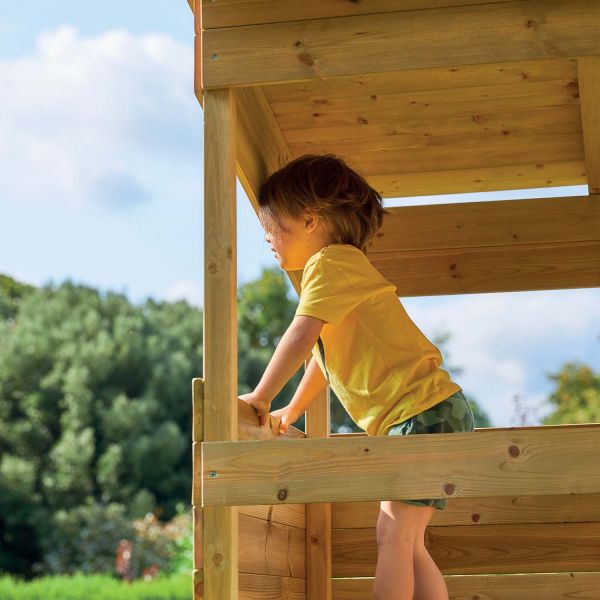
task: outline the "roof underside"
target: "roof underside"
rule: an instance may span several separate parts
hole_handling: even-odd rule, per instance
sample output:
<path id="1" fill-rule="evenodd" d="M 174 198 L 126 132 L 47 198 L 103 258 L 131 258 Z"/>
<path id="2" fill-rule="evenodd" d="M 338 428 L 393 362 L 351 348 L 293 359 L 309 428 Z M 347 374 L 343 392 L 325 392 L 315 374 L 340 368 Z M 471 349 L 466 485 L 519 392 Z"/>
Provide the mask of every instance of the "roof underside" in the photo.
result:
<path id="1" fill-rule="evenodd" d="M 370 252 L 374 264 L 397 285 L 399 295 L 438 294 L 595 286 L 600 284 L 600 39 L 600 2 L 589 0 L 373 0 L 366 2 L 343 2 L 259 0 L 202 0 L 202 10 L 195 10 L 195 91 L 203 107 L 204 91 L 231 87 L 236 99 L 237 174 L 256 210 L 258 191 L 266 176 L 296 156 L 308 153 L 339 155 L 386 198 L 408 196 L 549 187 L 588 184 L 591 196 L 558 199 L 393 208 Z"/>

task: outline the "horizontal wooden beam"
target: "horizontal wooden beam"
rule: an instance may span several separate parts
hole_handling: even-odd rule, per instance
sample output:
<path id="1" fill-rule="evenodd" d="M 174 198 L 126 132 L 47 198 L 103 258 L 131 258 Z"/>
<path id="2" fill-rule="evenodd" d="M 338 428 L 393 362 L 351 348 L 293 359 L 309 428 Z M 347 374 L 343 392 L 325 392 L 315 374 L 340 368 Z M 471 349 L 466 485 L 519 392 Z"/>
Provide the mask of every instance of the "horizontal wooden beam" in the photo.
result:
<path id="1" fill-rule="evenodd" d="M 427 528 L 425 534 L 425 545 L 442 574 L 531 573 L 573 571 L 600 571 L 600 522 L 590 523 L 572 523 L 460 526 Z M 332 577 L 367 577 L 374 576 L 378 552 L 375 526 L 367 529 L 332 529 Z"/>
<path id="2" fill-rule="evenodd" d="M 194 473 L 194 503 L 204 506 L 354 501 L 430 497 L 460 497 L 600 493 L 600 478 L 589 476 L 600 471 L 600 424 L 550 426 L 489 431 L 485 429 L 464 433 L 389 437 L 379 436 L 327 439 L 289 439 L 257 441 L 214 441 L 194 444 L 195 464 L 202 470 Z M 419 479 L 411 476 L 418 469 Z"/>
<path id="3" fill-rule="evenodd" d="M 474 526 L 487 525 L 539 523 L 600 522 L 600 494 L 566 494 L 568 495 L 529 496 L 467 497 L 456 497 L 448 499 L 446 510 L 436 510 L 428 524 L 428 528 L 462 525 L 470 525 Z M 332 527 L 337 529 L 374 527 L 377 522 L 381 505 L 377 500 L 363 502 L 337 502 L 332 504 Z"/>
<path id="4" fill-rule="evenodd" d="M 384 276 L 395 284 L 400 297 L 413 296 L 595 287 L 600 286 L 600 195 L 554 198 L 391 207 L 369 253 L 370 261 Z"/>
<path id="5" fill-rule="evenodd" d="M 324 2 L 320 0 L 265 0 L 258 2 L 254 0 L 202 0 L 203 27 L 207 29 L 278 22 L 283 22 L 378 13 L 396 12 L 406 10 L 427 9 L 463 5 L 485 4 L 493 2 L 515 0 L 369 0 L 369 2 Z"/>
<path id="6" fill-rule="evenodd" d="M 202 30 L 195 38 L 201 60 L 196 59 L 196 69 L 201 71 L 201 77 L 196 77 L 196 88 L 217 88 L 267 84 L 370 73 L 497 62 L 591 55 L 600 53 L 600 3 L 589 0 L 518 0 L 506 2 L 371 14 Z"/>
<path id="7" fill-rule="evenodd" d="M 444 575 L 450 598 L 455 599 L 493 598 L 499 600 L 563 600 L 567 598 L 592 598 L 600 596 L 600 573 L 570 572 L 566 573 L 555 573 L 496 575 L 492 574 L 480 575 Z M 333 600 L 368 600 L 372 599 L 373 578 L 333 578 Z"/>

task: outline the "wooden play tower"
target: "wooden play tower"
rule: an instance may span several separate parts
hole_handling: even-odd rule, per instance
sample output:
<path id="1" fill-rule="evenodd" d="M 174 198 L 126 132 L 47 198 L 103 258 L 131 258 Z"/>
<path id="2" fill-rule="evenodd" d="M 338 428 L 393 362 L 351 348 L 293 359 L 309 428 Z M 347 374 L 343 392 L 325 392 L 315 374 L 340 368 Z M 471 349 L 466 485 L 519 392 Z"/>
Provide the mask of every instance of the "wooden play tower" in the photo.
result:
<path id="1" fill-rule="evenodd" d="M 451 599 L 537 600 L 600 598 L 600 424 L 476 429 L 475 433 L 388 437 L 330 433 L 328 392 L 317 399 L 306 413 L 306 432 L 291 428 L 286 436 L 273 437 L 268 426 L 259 429 L 254 409 L 237 397 L 237 308 L 236 175 L 256 211 L 259 188 L 267 176 L 299 154 L 332 152 L 341 157 L 386 198 L 587 184 L 590 195 L 393 207 L 368 255 L 372 262 L 398 288 L 399 297 L 600 287 L 600 0 L 189 0 L 195 20 L 195 91 L 204 115 L 204 337 L 202 378 L 193 379 L 194 429 L 195 599 L 370 600 L 377 553 L 375 526 L 381 499 L 448 497 L 448 509 L 436 512 L 426 532 L 426 545 L 446 578 Z M 288 273 L 297 292 L 301 272 Z M 422 475 L 418 481 L 406 475 L 416 470 Z"/>

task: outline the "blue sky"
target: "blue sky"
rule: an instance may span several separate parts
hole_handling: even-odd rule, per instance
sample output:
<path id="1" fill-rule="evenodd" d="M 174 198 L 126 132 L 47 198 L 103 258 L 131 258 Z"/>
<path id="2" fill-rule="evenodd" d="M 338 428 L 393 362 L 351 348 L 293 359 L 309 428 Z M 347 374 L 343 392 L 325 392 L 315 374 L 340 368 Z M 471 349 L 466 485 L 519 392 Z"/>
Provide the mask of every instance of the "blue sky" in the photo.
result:
<path id="1" fill-rule="evenodd" d="M 0 212 L 3 226 L 0 241 L 0 271 L 35 286 L 70 278 L 79 283 L 126 293 L 136 303 L 149 296 L 166 300 L 184 298 L 200 307 L 203 295 L 203 115 L 193 93 L 193 18 L 185 0 L 143 0 L 83 2 L 61 0 L 33 5 L 0 0 Z M 489 414 L 495 426 L 518 425 L 512 406 L 516 395 L 531 412 L 526 424 L 535 424 L 547 411 L 546 398 L 555 386 L 546 375 L 557 372 L 564 362 L 580 360 L 600 370 L 600 290 L 581 289 L 400 299 L 410 315 L 429 338 L 448 332 L 451 338 L 442 348 L 447 365 L 464 369 L 455 379 Z M 238 183 L 238 278 L 240 283 L 258 277 L 263 266 L 276 266 L 246 195 Z M 438 197 L 407 198 L 385 201 L 388 206 L 415 204 L 585 194 L 587 186 L 568 188 Z"/>

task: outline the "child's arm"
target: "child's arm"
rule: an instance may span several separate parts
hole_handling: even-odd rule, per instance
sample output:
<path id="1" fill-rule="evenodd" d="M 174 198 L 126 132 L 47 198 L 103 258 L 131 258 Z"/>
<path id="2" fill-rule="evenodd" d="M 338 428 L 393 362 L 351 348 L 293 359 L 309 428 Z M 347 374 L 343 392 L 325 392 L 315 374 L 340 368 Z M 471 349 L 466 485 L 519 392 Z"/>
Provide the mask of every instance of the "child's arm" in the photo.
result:
<path id="1" fill-rule="evenodd" d="M 299 418 L 316 398 L 320 392 L 327 388 L 328 383 L 314 357 L 312 356 L 301 381 L 289 405 L 290 410 L 295 417 L 293 422 Z"/>
<path id="2" fill-rule="evenodd" d="M 324 323 L 321 319 L 306 315 L 298 315 L 294 319 L 282 337 L 259 383 L 253 392 L 238 397 L 252 404 L 258 412 L 260 426 L 264 425 L 267 421 L 267 416 L 272 400 L 289 380 L 298 370 L 304 362 L 317 341 Z"/>

